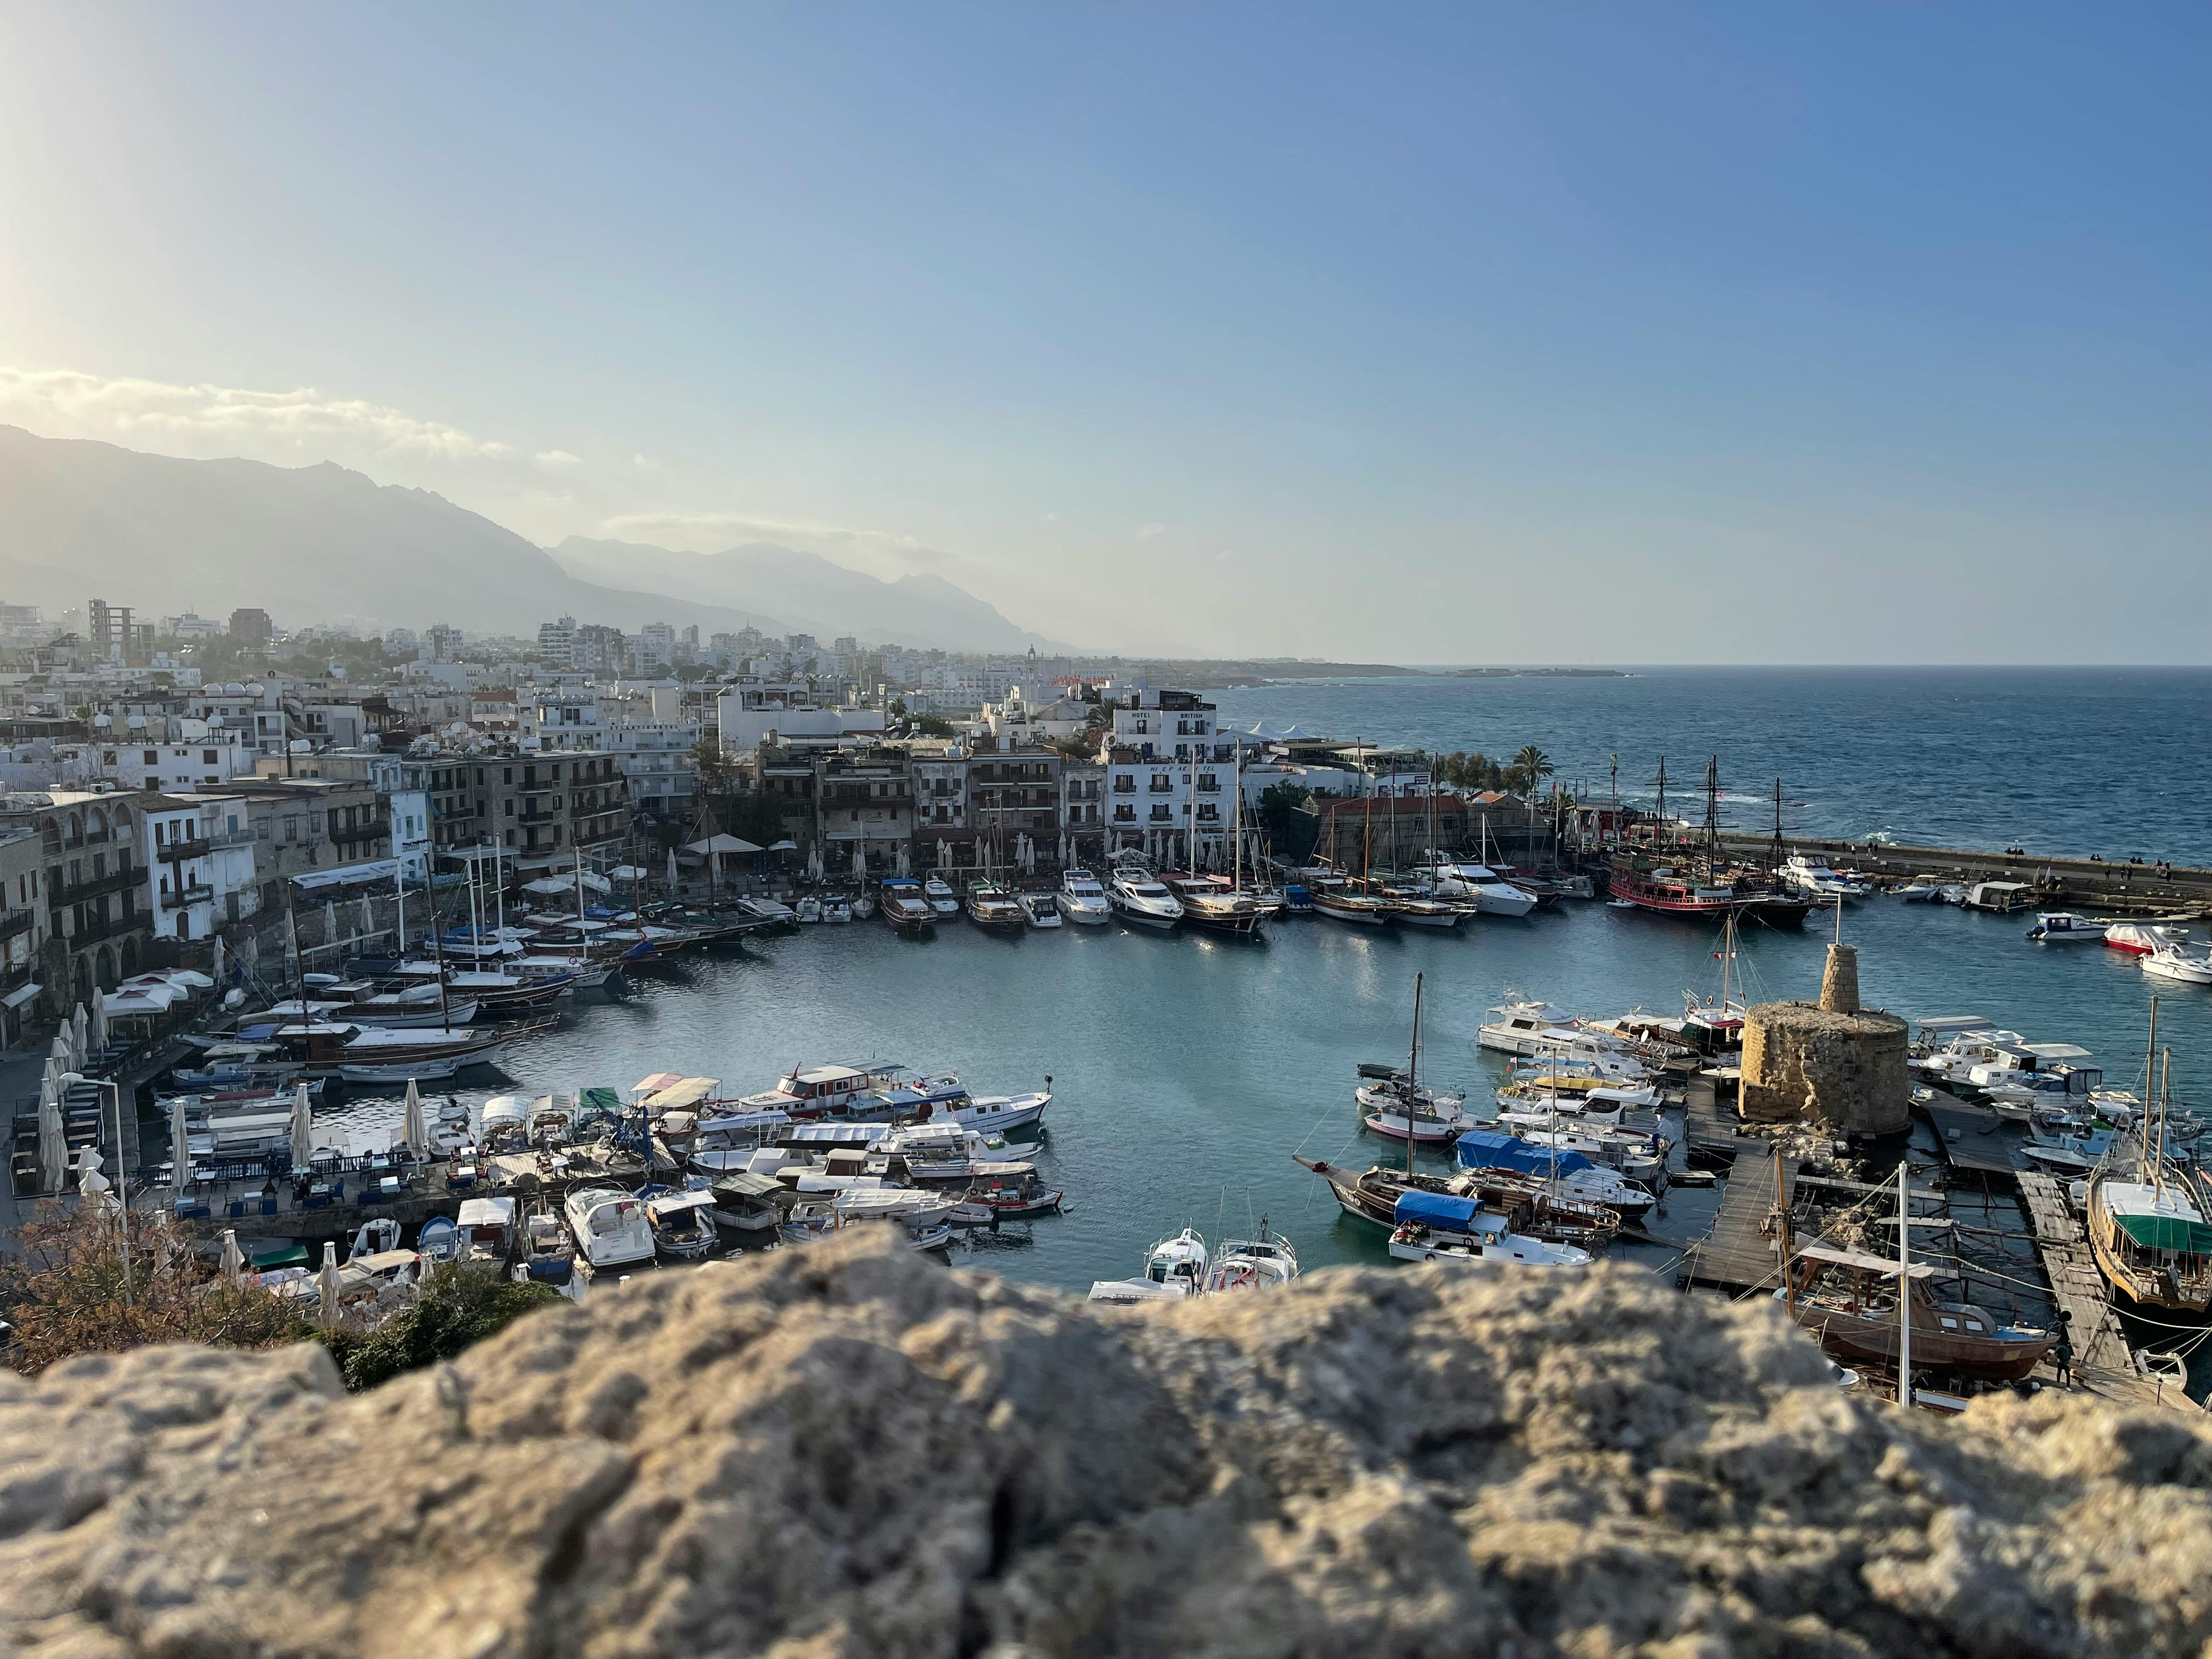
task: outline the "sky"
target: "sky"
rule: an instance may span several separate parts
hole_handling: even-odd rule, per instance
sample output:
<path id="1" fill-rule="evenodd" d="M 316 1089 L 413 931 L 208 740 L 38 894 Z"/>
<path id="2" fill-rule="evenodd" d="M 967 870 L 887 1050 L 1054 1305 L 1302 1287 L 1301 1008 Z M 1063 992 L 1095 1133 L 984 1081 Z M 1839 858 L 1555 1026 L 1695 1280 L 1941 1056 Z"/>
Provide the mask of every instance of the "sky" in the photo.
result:
<path id="1" fill-rule="evenodd" d="M 169 453 L 340 464 L 446 495 L 549 545 L 574 533 L 698 549 L 775 540 L 884 575 L 939 574 L 1047 636 L 1111 648 L 1425 663 L 2212 661 L 2212 12 L 2198 5 L 960 6 L 166 5 L 9 3 L 0 29 L 0 422 Z"/>

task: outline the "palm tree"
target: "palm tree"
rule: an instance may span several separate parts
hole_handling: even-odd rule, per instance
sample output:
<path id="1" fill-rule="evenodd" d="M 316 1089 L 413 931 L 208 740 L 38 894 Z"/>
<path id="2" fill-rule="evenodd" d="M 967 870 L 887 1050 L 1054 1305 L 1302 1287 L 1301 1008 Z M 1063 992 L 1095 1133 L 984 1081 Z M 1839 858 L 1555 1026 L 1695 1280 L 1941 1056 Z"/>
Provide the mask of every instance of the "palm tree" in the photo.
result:
<path id="1" fill-rule="evenodd" d="M 1507 769 L 1511 787 L 1526 795 L 1532 794 L 1542 780 L 1553 775 L 1555 768 L 1552 761 L 1539 746 L 1532 744 L 1523 747 L 1516 756 Z"/>

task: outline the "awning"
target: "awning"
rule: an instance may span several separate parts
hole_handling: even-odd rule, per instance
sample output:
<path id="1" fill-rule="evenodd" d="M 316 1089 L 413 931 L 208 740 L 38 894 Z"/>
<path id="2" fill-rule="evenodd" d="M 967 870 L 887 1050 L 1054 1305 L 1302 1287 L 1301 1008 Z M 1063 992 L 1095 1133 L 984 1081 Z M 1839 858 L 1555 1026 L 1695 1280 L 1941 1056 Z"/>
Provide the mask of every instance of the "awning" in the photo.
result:
<path id="1" fill-rule="evenodd" d="M 1815 1242 L 1802 1245 L 1796 1252 L 1799 1257 L 1885 1277 L 1897 1277 L 1900 1270 L 1896 1261 Z M 1923 1264 L 1915 1264 L 1911 1270 L 1911 1276 L 1916 1279 L 1925 1279 L 1935 1276 L 1935 1268 Z"/>
<path id="2" fill-rule="evenodd" d="M 2141 1248 L 2192 1255 L 2212 1255 L 2212 1224 L 2177 1215 L 2158 1214 L 2118 1214 L 2112 1218 L 2132 1242 Z"/>
<path id="3" fill-rule="evenodd" d="M 400 866 L 397 860 L 385 860 L 291 877 L 295 885 L 303 889 L 313 890 L 394 878 L 399 872 Z"/>
<path id="4" fill-rule="evenodd" d="M 1554 1152 L 1550 1148 L 1533 1146 L 1508 1133 L 1476 1129 L 1462 1134 L 1455 1144 L 1455 1157 L 1461 1169 L 1499 1169 L 1516 1173 L 1549 1176 L 1554 1172 L 1567 1176 L 1594 1166 L 1585 1154 L 1567 1151 Z"/>
<path id="5" fill-rule="evenodd" d="M 712 1206 L 715 1201 L 714 1193 L 708 1190 L 676 1192 L 647 1200 L 647 1209 L 652 1213 L 664 1215 L 680 1212 L 684 1209 Z"/>
<path id="6" fill-rule="evenodd" d="M 0 999 L 0 1006 L 10 1010 L 19 1008 L 41 994 L 42 985 L 33 982 L 18 988 Z"/>
<path id="7" fill-rule="evenodd" d="M 1478 1200 L 1466 1197 L 1410 1189 L 1401 1193 L 1395 1201 L 1393 1218 L 1400 1224 L 1414 1223 L 1458 1231 L 1467 1231 L 1482 1207 Z"/>
<path id="8" fill-rule="evenodd" d="M 708 1077 L 691 1077 L 660 1089 L 645 1100 L 644 1104 L 648 1112 L 659 1113 L 688 1109 L 709 1097 L 719 1085 L 720 1079 Z"/>
<path id="9" fill-rule="evenodd" d="M 763 848 L 751 842 L 726 833 L 718 833 L 712 836 L 688 844 L 685 850 L 693 854 L 704 854 L 708 853 L 743 854 L 761 852 Z"/>

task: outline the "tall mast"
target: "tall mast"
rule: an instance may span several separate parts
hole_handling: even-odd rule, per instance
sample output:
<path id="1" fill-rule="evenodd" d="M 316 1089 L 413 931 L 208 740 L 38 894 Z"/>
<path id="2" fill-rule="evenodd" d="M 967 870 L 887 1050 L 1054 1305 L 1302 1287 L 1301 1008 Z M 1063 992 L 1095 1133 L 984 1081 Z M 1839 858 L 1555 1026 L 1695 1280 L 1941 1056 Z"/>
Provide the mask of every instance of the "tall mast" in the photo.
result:
<path id="1" fill-rule="evenodd" d="M 2166 1127 L 2170 1106 L 2170 1081 L 2171 1052 L 2169 1048 L 2161 1051 L 2162 1064 L 2160 1086 L 2158 1142 L 2154 1166 L 2154 1194 L 2162 1199 Z"/>
<path id="2" fill-rule="evenodd" d="M 2150 1156 L 2149 1127 L 2153 1107 L 2152 1096 L 2155 1082 L 2159 999 L 2154 994 L 2150 1000 L 2149 1035 L 2147 1050 L 2142 1115 L 2139 1119 L 2139 1142 L 2142 1161 L 2148 1161 Z"/>
<path id="3" fill-rule="evenodd" d="M 1784 848 L 1783 829 L 1783 818 L 1782 780 L 1778 776 L 1774 787 L 1774 814 L 1771 858 L 1774 870 L 1779 872 L 1784 861 Z"/>
<path id="4" fill-rule="evenodd" d="M 1707 800 L 1705 831 L 1706 857 L 1709 864 L 1717 863 L 1719 856 L 1717 806 L 1720 787 L 1717 773 L 1717 757 L 1716 754 L 1709 762 L 1705 789 Z"/>
<path id="5" fill-rule="evenodd" d="M 1410 1177 L 1413 1173 L 1414 1111 L 1418 1093 L 1418 1062 L 1420 1016 L 1424 975 L 1417 971 L 1416 989 L 1406 1097 L 1403 1103 L 1406 1124 L 1406 1174 Z"/>
<path id="6" fill-rule="evenodd" d="M 1663 842 L 1666 836 L 1668 825 L 1666 796 L 1667 783 L 1666 769 L 1666 757 L 1662 755 L 1660 759 L 1658 774 L 1656 815 L 1658 822 L 1658 833 Z"/>
<path id="7" fill-rule="evenodd" d="M 406 949 L 406 938 L 404 902 L 404 861 L 399 863 L 395 871 L 395 884 L 397 905 L 398 957 L 404 960 Z"/>
<path id="8" fill-rule="evenodd" d="M 1911 1272 L 1908 1178 L 1909 1161 L 1901 1157 L 1899 1171 L 1899 1402 L 1909 1408 L 1913 1402 L 1911 1379 Z"/>
<path id="9" fill-rule="evenodd" d="M 1233 889 L 1238 895 L 1242 893 L 1242 837 L 1241 809 L 1242 787 L 1241 783 L 1242 744 L 1240 736 L 1234 757 L 1234 791 L 1232 799 L 1233 872 Z"/>

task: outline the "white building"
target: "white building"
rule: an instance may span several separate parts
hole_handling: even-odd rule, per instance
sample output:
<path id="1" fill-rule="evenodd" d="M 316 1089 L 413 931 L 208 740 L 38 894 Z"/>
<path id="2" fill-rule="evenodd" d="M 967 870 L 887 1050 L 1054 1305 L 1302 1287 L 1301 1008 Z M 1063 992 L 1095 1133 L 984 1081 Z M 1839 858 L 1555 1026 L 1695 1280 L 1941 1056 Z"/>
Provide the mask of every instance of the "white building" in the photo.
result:
<path id="1" fill-rule="evenodd" d="M 757 750 L 765 735 L 774 732 L 786 738 L 880 737 L 886 728 L 882 709 L 848 708 L 819 702 L 803 681 L 775 681 L 749 676 L 732 684 L 720 693 L 715 700 L 720 751 L 728 756 Z"/>
<path id="2" fill-rule="evenodd" d="M 258 911 L 260 895 L 255 875 L 254 835 L 244 802 L 235 798 L 157 794 L 144 798 L 142 820 L 146 827 L 149 905 L 155 936 L 204 940 L 220 927 Z"/>
<path id="3" fill-rule="evenodd" d="M 1188 692 L 1146 690 L 1113 708 L 1110 737 L 1105 750 L 1107 826 L 1110 846 L 1152 847 L 1164 859 L 1179 861 L 1191 857 L 1190 834 L 1195 829 L 1199 860 L 1225 856 L 1232 814 L 1231 801 L 1237 745 L 1234 737 L 1219 732 L 1212 707 Z"/>

